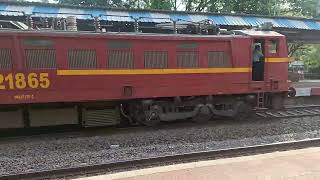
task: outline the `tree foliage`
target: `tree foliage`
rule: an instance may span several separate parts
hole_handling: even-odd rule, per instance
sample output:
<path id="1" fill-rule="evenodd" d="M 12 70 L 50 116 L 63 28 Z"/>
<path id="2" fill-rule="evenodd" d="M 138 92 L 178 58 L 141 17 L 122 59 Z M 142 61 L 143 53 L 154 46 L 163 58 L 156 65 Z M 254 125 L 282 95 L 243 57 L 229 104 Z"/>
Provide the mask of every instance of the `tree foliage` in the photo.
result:
<path id="1" fill-rule="evenodd" d="M 90 6 L 110 7 L 125 8 L 138 8 L 157 9 L 162 9 L 171 10 L 175 8 L 175 4 L 177 4 L 177 0 L 160 0 L 162 1 L 156 0 L 60 0 L 59 2 L 62 4 Z"/>
<path id="2" fill-rule="evenodd" d="M 124 5 L 122 0 L 60 0 L 59 3 L 64 4 L 74 5 L 87 6 L 93 6 L 110 7 L 123 7 L 123 5 Z"/>
<path id="3" fill-rule="evenodd" d="M 299 47 L 292 56 L 295 57 L 296 60 L 300 60 L 303 61 L 309 72 L 318 73 L 320 72 L 320 63 L 319 59 L 320 51 L 320 45 L 318 44 L 308 44 L 310 45 L 305 45 Z"/>
<path id="4" fill-rule="evenodd" d="M 62 4 L 83 5 L 88 6 L 118 7 L 123 8 L 143 8 L 154 9 L 177 10 L 184 10 L 178 7 L 186 7 L 183 9 L 187 11 L 208 12 L 234 13 L 249 14 L 272 15 L 290 15 L 308 17 L 317 17 L 316 11 L 317 5 L 318 0 L 60 0 L 59 2 Z"/>
<path id="5" fill-rule="evenodd" d="M 318 0 L 287 0 L 286 2 L 287 4 L 286 11 L 285 11 L 287 15 L 299 16 L 306 17 L 317 17 L 317 8 Z"/>

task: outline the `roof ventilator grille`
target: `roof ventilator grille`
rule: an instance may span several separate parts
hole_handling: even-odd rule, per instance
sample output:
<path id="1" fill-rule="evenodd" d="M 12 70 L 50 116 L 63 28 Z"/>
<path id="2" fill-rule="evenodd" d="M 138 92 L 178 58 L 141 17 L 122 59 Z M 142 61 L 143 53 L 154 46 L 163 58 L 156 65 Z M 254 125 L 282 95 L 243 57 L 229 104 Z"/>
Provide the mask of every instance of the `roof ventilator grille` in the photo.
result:
<path id="1" fill-rule="evenodd" d="M 169 67 L 168 66 L 168 52 L 149 51 L 148 51 L 144 53 L 145 68 L 157 68 L 161 69 Z"/>
<path id="2" fill-rule="evenodd" d="M 108 68 L 113 69 L 130 69 L 134 68 L 134 61 L 133 52 L 130 50 L 111 50 L 109 51 L 108 52 Z"/>
<path id="3" fill-rule="evenodd" d="M 28 69 L 55 69 L 56 67 L 56 54 L 54 49 L 27 49 L 25 50 L 26 58 L 26 65 Z"/>
<path id="4" fill-rule="evenodd" d="M 4 49 L 0 49 L 0 69 L 11 69 L 12 67 L 12 58 L 11 49 L 7 48 L 2 48 Z"/>
<path id="5" fill-rule="evenodd" d="M 68 51 L 68 64 L 70 69 L 93 69 L 97 68 L 97 61 L 96 52 L 95 50 L 79 49 L 73 49 Z"/>
<path id="6" fill-rule="evenodd" d="M 177 66 L 180 68 L 195 68 L 199 67 L 198 56 L 198 52 L 194 51 L 184 51 L 182 52 L 177 52 Z"/>
<path id="7" fill-rule="evenodd" d="M 208 64 L 209 68 L 228 68 L 232 67 L 232 64 L 231 64 L 229 55 L 224 52 L 214 51 L 210 51 L 212 52 L 208 52 Z"/>

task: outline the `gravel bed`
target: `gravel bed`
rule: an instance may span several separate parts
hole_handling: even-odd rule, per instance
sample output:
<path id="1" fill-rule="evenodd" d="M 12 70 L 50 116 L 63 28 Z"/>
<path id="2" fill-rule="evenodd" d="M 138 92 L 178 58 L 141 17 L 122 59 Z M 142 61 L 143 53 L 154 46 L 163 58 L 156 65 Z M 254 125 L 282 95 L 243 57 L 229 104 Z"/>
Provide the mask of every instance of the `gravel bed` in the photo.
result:
<path id="1" fill-rule="evenodd" d="M 237 122 L 233 121 L 227 122 L 213 122 L 206 125 L 197 125 L 186 127 L 163 128 L 136 132 L 132 131 L 123 133 L 113 133 L 99 134 L 99 136 L 61 136 L 49 135 L 41 138 L 27 137 L 14 141 L 0 142 L 0 175 L 26 172 L 31 171 L 50 170 L 50 169 L 110 162 L 165 155 L 188 153 L 198 151 L 214 150 L 226 148 L 261 144 L 295 140 L 301 140 L 309 138 L 320 138 L 320 117 L 302 117 L 291 119 L 264 120 Z"/>

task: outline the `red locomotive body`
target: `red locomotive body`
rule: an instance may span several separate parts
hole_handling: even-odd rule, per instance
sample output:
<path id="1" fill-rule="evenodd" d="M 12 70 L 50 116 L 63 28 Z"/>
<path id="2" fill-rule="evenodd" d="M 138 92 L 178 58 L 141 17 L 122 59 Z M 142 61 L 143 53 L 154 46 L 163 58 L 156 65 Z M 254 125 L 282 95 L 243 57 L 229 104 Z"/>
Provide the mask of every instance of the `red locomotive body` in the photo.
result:
<path id="1" fill-rule="evenodd" d="M 288 90 L 288 57 L 285 37 L 277 33 L 268 31 L 253 31 L 238 31 L 236 35 L 175 35 L 153 34 L 105 33 L 67 32 L 39 32 L 35 31 L 15 32 L 4 31 L 0 33 L 0 100 L 1 107 L 13 106 L 29 108 L 36 104 L 71 104 L 84 106 L 93 102 L 104 102 L 115 107 L 121 107 L 121 112 L 124 116 L 149 125 L 162 120 L 167 120 L 194 117 L 200 114 L 237 115 L 240 109 L 246 109 L 250 106 L 281 106 L 281 101 Z M 262 60 L 263 67 L 256 70 L 252 62 L 252 53 L 254 45 L 260 45 L 265 56 Z M 225 108 L 229 105 L 237 104 L 236 108 Z M 258 79 L 254 77 L 256 73 L 260 74 Z"/>

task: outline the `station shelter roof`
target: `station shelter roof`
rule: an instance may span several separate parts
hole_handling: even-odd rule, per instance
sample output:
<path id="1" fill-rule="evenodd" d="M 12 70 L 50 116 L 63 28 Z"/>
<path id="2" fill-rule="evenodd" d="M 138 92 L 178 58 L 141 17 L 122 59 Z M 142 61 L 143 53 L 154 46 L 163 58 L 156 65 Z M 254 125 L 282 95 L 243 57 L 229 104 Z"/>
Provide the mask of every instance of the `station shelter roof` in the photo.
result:
<path id="1" fill-rule="evenodd" d="M 197 22 L 203 20 L 212 20 L 216 25 L 233 26 L 258 26 L 266 22 L 271 22 L 275 28 L 281 28 L 295 29 L 308 30 L 320 30 L 320 21 L 312 19 L 288 17 L 266 16 L 262 16 L 242 14 L 227 14 L 205 13 L 186 12 L 176 11 L 163 11 L 139 9 L 128 9 L 106 8 L 93 7 L 73 6 L 68 6 L 53 4 L 27 3 L 2 1 L 0 0 L 0 15 L 7 16 L 20 16 L 31 15 L 34 17 L 48 17 L 65 18 L 71 15 L 83 20 L 89 19 L 93 19 L 93 17 L 100 17 L 101 20 L 123 22 L 132 22 L 137 18 L 141 22 L 160 23 L 176 21 Z"/>

